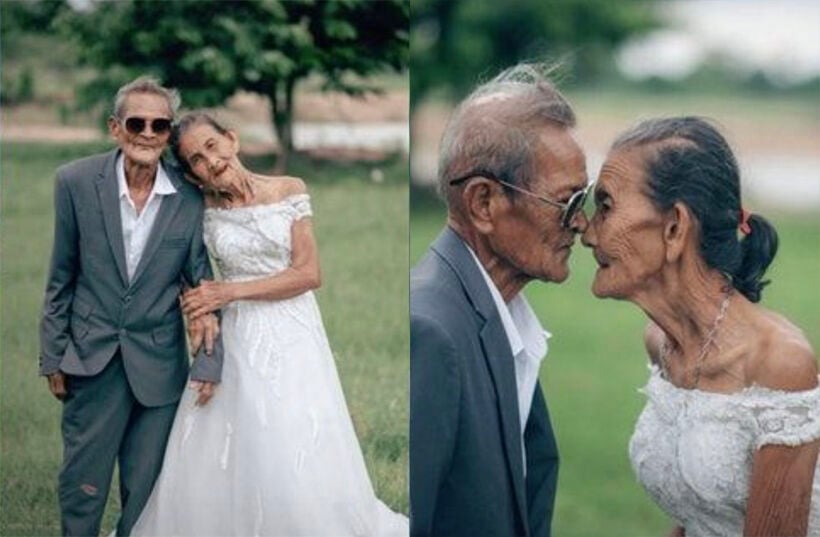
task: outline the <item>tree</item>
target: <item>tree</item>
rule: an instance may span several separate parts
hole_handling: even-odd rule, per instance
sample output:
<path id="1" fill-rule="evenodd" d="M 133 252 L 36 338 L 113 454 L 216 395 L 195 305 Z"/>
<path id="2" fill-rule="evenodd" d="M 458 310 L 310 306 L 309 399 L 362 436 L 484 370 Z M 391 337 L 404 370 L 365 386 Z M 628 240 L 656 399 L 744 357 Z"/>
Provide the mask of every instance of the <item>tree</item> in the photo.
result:
<path id="1" fill-rule="evenodd" d="M 409 0 L 332 0 L 245 0 L 228 2 L 193 0 L 166 2 L 132 0 L 127 2 L 98 2 L 89 10 L 64 16 L 59 26 L 80 43 L 81 61 L 99 68 L 100 76 L 86 88 L 84 104 L 90 104 L 111 96 L 113 90 L 136 74 L 152 73 L 168 85 L 181 89 L 187 106 L 211 106 L 220 104 L 240 89 L 267 96 L 271 104 L 271 117 L 281 150 L 276 168 L 284 170 L 293 147 L 292 134 L 294 91 L 298 83 L 314 73 L 324 78 L 324 89 L 334 89 L 353 95 L 379 90 L 364 78 L 385 70 L 402 71 L 407 65 L 409 34 Z"/>
<path id="2" fill-rule="evenodd" d="M 451 96 L 460 96 L 482 78 L 487 78 L 516 63 L 529 60 L 557 60 L 567 56 L 567 68 L 577 82 L 591 82 L 600 73 L 612 68 L 612 52 L 616 46 L 634 34 L 653 28 L 656 24 L 651 3 L 642 1 L 580 0 L 511 0 L 504 2 L 489 2 L 485 0 L 413 0 L 413 16 L 411 30 L 411 108 L 433 90 L 438 89 Z"/>

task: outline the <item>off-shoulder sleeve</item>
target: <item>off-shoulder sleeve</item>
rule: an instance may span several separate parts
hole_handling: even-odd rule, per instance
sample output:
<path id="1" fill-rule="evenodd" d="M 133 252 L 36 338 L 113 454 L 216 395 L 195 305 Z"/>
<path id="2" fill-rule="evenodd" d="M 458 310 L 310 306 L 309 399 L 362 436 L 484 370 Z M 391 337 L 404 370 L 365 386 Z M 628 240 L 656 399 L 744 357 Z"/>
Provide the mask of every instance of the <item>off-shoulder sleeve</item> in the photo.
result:
<path id="1" fill-rule="evenodd" d="M 296 221 L 306 217 L 310 217 L 313 215 L 310 203 L 310 198 L 308 194 L 296 194 L 288 197 L 288 201 L 294 215 L 293 220 Z"/>
<path id="2" fill-rule="evenodd" d="M 772 391 L 764 396 L 756 397 L 752 409 L 758 432 L 756 444 L 757 448 L 769 444 L 795 446 L 810 442 L 820 438 L 820 386 L 812 390 L 797 392 Z"/>

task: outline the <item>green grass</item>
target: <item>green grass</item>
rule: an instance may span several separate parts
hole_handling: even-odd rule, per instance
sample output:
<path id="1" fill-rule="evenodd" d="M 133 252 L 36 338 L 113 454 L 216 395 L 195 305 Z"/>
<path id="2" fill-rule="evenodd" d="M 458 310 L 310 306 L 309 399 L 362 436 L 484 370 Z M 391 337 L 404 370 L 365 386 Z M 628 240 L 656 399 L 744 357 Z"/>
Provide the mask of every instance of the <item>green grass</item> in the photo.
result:
<path id="1" fill-rule="evenodd" d="M 578 244 L 571 258 L 571 278 L 561 286 L 535 283 L 528 286 L 526 292 L 529 300 L 544 325 L 552 334 L 549 354 L 541 369 L 541 379 L 559 444 L 561 460 L 553 533 L 558 537 L 614 535 L 631 537 L 665 535 L 673 524 L 651 501 L 637 482 L 628 463 L 627 447 L 634 423 L 644 403 L 644 397 L 636 390 L 646 382 L 647 369 L 642 337 L 645 318 L 642 312 L 630 303 L 596 300 L 588 290 L 596 267 L 591 255 Z M 769 275 L 773 283 L 764 293 L 765 305 L 783 313 L 804 329 L 815 349 L 820 349 L 820 310 L 817 305 L 820 295 L 815 283 L 820 254 L 816 241 L 820 230 L 820 218 L 774 215 L 772 219 L 780 234 L 781 248 Z M 444 224 L 444 207 L 414 193 L 411 215 L 411 264 L 415 264 Z"/>
<path id="2" fill-rule="evenodd" d="M 409 334 L 407 316 L 407 240 L 408 236 L 406 162 L 394 160 L 381 164 L 387 180 L 377 185 L 366 180 L 373 165 L 336 166 L 297 159 L 295 167 L 307 182 L 313 198 L 314 222 L 321 258 L 324 283 L 317 296 L 348 403 L 377 495 L 394 509 L 408 512 L 407 461 L 408 379 Z M 0 369 L 0 433 L 2 445 L 0 531 L 2 535 L 59 535 L 56 479 L 61 458 L 60 404 L 50 396 L 44 380 L 37 377 L 37 328 L 52 234 L 52 191 L 54 170 L 59 164 L 107 148 L 100 144 L 63 146 L 9 143 L 2 146 L 2 299 L 2 361 Z M 112 490 L 103 528 L 105 534 L 113 528 L 117 511 L 116 490 Z"/>

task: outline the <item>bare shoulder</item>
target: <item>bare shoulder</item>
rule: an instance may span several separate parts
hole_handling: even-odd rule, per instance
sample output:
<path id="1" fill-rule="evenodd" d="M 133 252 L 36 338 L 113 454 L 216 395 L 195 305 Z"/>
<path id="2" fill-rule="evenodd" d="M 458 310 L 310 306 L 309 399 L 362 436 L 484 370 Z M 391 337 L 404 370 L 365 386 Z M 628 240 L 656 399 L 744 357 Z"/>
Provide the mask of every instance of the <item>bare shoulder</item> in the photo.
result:
<path id="1" fill-rule="evenodd" d="M 646 326 L 644 332 L 644 342 L 650 361 L 654 364 L 659 364 L 661 349 L 665 340 L 665 334 L 661 328 L 652 321 L 649 321 Z"/>
<path id="2" fill-rule="evenodd" d="M 307 188 L 303 180 L 297 177 L 285 176 L 259 176 L 257 195 L 261 203 L 272 203 L 280 201 L 291 196 L 307 193 Z"/>
<path id="3" fill-rule="evenodd" d="M 787 391 L 798 391 L 814 389 L 818 384 L 818 367 L 816 354 L 802 331 L 782 315 L 769 311 L 764 311 L 759 333 L 760 342 L 751 362 L 749 371 L 752 382 L 773 389 Z"/>

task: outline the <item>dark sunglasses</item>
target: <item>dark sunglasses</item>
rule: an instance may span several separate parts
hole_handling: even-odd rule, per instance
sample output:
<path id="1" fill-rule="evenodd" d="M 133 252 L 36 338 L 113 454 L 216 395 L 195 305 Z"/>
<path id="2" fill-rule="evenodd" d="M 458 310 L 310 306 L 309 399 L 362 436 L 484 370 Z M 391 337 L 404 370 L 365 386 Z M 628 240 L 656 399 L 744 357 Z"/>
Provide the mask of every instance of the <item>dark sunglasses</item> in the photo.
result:
<path id="1" fill-rule="evenodd" d="M 141 134 L 145 129 L 146 125 L 148 122 L 145 118 L 133 116 L 125 119 L 124 121 L 117 118 L 124 126 L 127 131 L 133 135 Z M 157 118 L 150 121 L 150 128 L 153 133 L 158 134 L 164 134 L 169 132 L 172 125 L 172 120 L 165 118 Z"/>
<path id="2" fill-rule="evenodd" d="M 485 171 L 475 171 L 463 176 L 449 181 L 449 185 L 453 186 L 466 181 L 474 177 L 485 177 L 513 190 L 532 197 L 548 205 L 562 209 L 560 224 L 565 229 L 570 229 L 572 224 L 572 220 L 579 211 L 583 209 L 586 200 L 593 183 L 588 183 L 584 189 L 574 192 L 566 203 L 555 201 L 517 186 L 506 181 L 500 179 L 493 174 Z"/>

